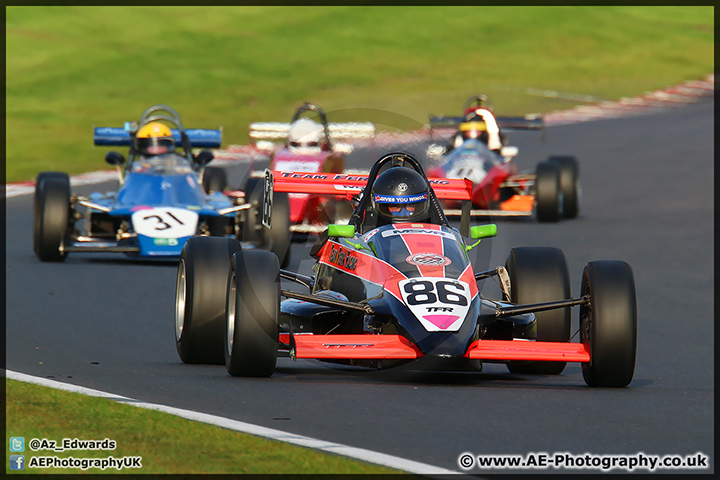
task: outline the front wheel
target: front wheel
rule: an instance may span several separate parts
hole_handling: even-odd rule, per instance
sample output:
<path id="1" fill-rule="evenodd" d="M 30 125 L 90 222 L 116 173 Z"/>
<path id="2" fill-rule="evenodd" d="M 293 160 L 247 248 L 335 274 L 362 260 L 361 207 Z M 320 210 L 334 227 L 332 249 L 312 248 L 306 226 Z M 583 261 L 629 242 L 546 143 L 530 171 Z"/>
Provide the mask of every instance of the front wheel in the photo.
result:
<path id="1" fill-rule="evenodd" d="M 279 337 L 278 323 L 280 298 L 280 283 L 278 258 L 273 253 L 260 250 L 248 250 L 235 253 L 231 261 L 226 287 L 227 291 L 226 324 L 224 339 L 225 360 L 227 371 L 234 376 L 257 377 L 270 377 L 274 371 L 276 363 Z"/>
<path id="2" fill-rule="evenodd" d="M 270 231 L 261 224 L 264 205 L 264 178 L 250 177 L 247 182 L 245 191 L 246 199 L 252 206 L 247 212 L 246 220 L 242 226 L 241 235 L 242 241 L 252 243 L 258 247 L 269 250 L 276 254 L 283 269 L 288 265 L 290 258 L 290 250 L 292 235 L 290 231 L 290 212 L 289 197 L 287 193 L 275 193 L 273 199 L 271 225 Z"/>
<path id="3" fill-rule="evenodd" d="M 539 303 L 570 298 L 570 283 L 566 260 L 562 250 L 550 247 L 518 247 L 511 250 L 505 264 L 511 283 L 511 302 L 520 304 Z M 535 313 L 536 319 L 537 341 L 568 342 L 571 334 L 571 322 L 570 307 L 548 310 Z M 561 374 L 567 362 L 535 361 L 537 362 L 510 362 L 506 365 L 511 373 L 543 374 Z"/>
<path id="4" fill-rule="evenodd" d="M 34 221 L 33 244 L 34 250 L 38 258 L 42 261 L 62 262 L 65 258 L 67 253 L 61 251 L 61 247 L 70 230 L 69 222 L 72 214 L 70 206 L 70 184 L 69 177 L 66 173 L 58 172 L 42 172 L 37 176 L 34 203 Z"/>
<path id="5" fill-rule="evenodd" d="M 289 197 L 287 193 L 280 192 L 274 194 L 272 210 L 271 229 L 263 229 L 265 233 L 269 250 L 274 253 L 278 257 L 281 268 L 286 268 L 289 263 L 290 257 L 290 250 L 292 238 L 292 233 L 290 230 L 290 210 Z"/>
<path id="6" fill-rule="evenodd" d="M 228 238 L 199 236 L 190 238 L 183 248 L 178 266 L 176 286 L 175 333 L 177 351 L 182 361 L 191 364 L 224 364 L 223 337 L 226 301 L 226 286 L 229 263 L 231 256 L 242 248 L 237 240 Z"/>
<path id="7" fill-rule="evenodd" d="M 582 364 L 583 377 L 587 385 L 593 387 L 625 387 L 632 381 L 636 360 L 637 318 L 636 295 L 634 277 L 631 267 L 624 261 L 596 261 L 588 263 L 583 272 L 581 288 L 581 295 L 590 297 L 590 306 L 582 305 L 580 311 L 580 338 L 591 353 L 591 362 Z"/>

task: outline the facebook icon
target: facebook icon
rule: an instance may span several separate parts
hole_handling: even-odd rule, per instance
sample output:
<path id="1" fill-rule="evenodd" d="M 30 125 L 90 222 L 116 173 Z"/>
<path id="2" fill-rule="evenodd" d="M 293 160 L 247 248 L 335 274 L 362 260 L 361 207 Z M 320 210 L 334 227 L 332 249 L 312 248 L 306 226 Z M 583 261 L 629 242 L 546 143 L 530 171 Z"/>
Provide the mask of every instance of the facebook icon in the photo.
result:
<path id="1" fill-rule="evenodd" d="M 10 458 L 10 469 L 13 470 L 24 470 L 25 465 L 24 456 L 25 455 L 11 455 Z"/>

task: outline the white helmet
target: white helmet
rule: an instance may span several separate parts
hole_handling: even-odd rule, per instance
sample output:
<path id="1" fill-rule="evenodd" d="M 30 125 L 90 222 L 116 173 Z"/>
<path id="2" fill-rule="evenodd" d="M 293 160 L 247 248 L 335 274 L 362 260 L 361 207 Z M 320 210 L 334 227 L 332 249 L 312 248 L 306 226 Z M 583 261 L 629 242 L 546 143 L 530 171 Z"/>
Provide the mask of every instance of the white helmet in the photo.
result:
<path id="1" fill-rule="evenodd" d="M 293 153 L 301 155 L 308 155 L 317 154 L 322 151 L 321 137 L 324 130 L 321 125 L 307 118 L 301 118 L 292 123 L 288 132 L 288 150 Z"/>

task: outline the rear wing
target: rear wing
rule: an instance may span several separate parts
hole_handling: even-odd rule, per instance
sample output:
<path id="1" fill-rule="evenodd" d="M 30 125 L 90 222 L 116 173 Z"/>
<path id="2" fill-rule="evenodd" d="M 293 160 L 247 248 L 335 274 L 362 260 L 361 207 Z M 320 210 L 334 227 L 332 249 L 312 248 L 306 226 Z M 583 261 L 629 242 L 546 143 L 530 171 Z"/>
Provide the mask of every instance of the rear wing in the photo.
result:
<path id="1" fill-rule="evenodd" d="M 324 173 L 288 172 L 266 170 L 266 183 L 270 181 L 273 192 L 303 193 L 329 195 L 340 195 L 345 196 L 349 193 L 359 193 L 366 185 L 368 181 L 368 175 Z M 465 179 L 427 178 L 438 199 L 453 200 L 470 200 L 472 196 L 473 185 L 472 181 Z"/>
<path id="2" fill-rule="evenodd" d="M 519 117 L 495 117 L 498 127 L 504 130 L 540 130 L 544 128 L 544 121 L 542 116 L 532 114 Z M 464 117 L 431 116 L 429 120 L 431 128 L 447 128 L 456 127 L 464 121 Z"/>
<path id="3" fill-rule="evenodd" d="M 124 128 L 108 127 L 95 127 L 93 139 L 96 146 L 131 146 L 131 135 L 130 131 Z M 191 147 L 196 148 L 220 148 L 222 139 L 222 129 L 185 129 L 184 131 L 188 137 Z M 171 129 L 175 141 L 177 146 L 182 147 L 181 131 L 177 129 Z"/>
<path id="4" fill-rule="evenodd" d="M 350 122 L 346 123 L 329 123 L 328 125 L 330 140 L 333 141 L 340 139 L 369 139 L 375 136 L 375 125 L 368 122 Z M 249 125 L 249 136 L 254 139 L 277 140 L 283 140 L 287 138 L 291 123 L 269 122 L 256 122 Z"/>

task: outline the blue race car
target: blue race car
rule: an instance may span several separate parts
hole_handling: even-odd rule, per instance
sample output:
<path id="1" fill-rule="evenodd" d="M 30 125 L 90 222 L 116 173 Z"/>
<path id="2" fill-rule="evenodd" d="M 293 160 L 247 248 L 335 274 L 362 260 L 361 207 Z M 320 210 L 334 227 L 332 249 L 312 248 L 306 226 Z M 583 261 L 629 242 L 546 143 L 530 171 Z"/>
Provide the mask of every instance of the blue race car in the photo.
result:
<path id="1" fill-rule="evenodd" d="M 89 195 L 71 194 L 68 174 L 60 172 L 42 172 L 37 176 L 34 209 L 34 251 L 41 261 L 63 261 L 69 252 L 119 252 L 142 258 L 178 258 L 188 238 L 196 235 L 235 236 L 246 217 L 255 212 L 244 212 L 259 207 L 239 199 L 233 200 L 223 194 L 228 180 L 224 170 L 205 166 L 214 158 L 209 149 L 193 155 L 192 148 L 218 148 L 221 143 L 222 130 L 202 129 L 184 129 L 178 113 L 166 105 L 156 105 L 145 111 L 138 122 L 126 123 L 124 128 L 95 127 L 94 144 L 102 146 L 130 146 L 128 161 L 119 152 L 109 152 L 104 159 L 118 169 L 119 188 L 116 192 L 94 193 Z"/>

